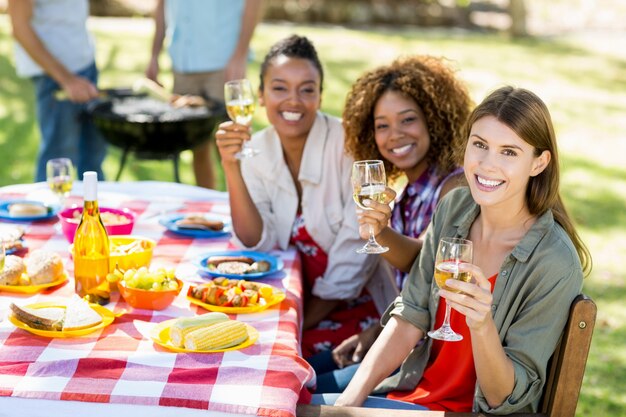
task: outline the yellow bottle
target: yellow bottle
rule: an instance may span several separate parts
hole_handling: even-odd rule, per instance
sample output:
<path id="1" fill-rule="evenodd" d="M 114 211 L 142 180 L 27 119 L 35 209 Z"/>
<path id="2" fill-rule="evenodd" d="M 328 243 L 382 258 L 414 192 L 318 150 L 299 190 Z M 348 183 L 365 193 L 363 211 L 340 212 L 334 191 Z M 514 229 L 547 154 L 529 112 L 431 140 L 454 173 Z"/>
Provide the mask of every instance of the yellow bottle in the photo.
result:
<path id="1" fill-rule="evenodd" d="M 101 219 L 97 199 L 97 172 L 89 171 L 83 174 L 84 198 L 84 206 L 80 222 L 76 230 L 74 241 L 74 262 L 75 292 L 90 302 L 103 305 L 108 303 L 110 299 L 110 288 L 106 277 L 109 272 L 109 241 L 107 233 Z"/>

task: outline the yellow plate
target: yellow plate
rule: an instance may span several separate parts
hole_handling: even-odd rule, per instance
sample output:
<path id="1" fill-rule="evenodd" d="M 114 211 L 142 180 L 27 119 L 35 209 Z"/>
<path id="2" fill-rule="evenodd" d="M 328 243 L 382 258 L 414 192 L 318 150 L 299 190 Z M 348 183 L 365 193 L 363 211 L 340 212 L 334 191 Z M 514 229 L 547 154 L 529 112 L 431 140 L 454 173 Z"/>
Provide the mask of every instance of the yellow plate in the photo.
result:
<path id="1" fill-rule="evenodd" d="M 248 334 L 248 339 L 238 345 L 223 349 L 209 350 L 193 350 L 177 347 L 172 344 L 170 338 L 170 329 L 171 327 L 177 319 L 172 319 L 165 321 L 158 324 L 153 328 L 150 335 L 154 343 L 174 352 L 199 353 L 213 353 L 230 351 L 242 349 L 252 345 L 255 343 L 259 336 L 259 332 L 253 327 L 246 323 L 245 323 Z"/>
<path id="2" fill-rule="evenodd" d="M 36 335 L 53 338 L 66 338 L 83 336 L 91 333 L 99 329 L 105 328 L 113 322 L 116 316 L 109 310 L 97 304 L 90 304 L 90 307 L 102 317 L 102 322 L 96 325 L 87 328 L 74 330 L 60 331 L 43 330 L 32 328 L 19 320 L 12 314 L 8 317 L 11 323 L 20 328 Z M 67 307 L 57 302 L 44 302 L 27 305 L 25 307 L 34 309 L 52 307 Z"/>
<path id="3" fill-rule="evenodd" d="M 66 273 L 65 273 L 57 280 L 49 283 L 36 285 L 0 285 L 0 291 L 27 294 L 31 294 L 39 292 L 45 289 L 59 285 L 67 281 L 68 277 Z"/>
<path id="4" fill-rule="evenodd" d="M 255 283 L 260 286 L 271 287 L 273 290 L 273 295 L 272 299 L 268 301 L 264 298 L 261 297 L 262 303 L 244 307 L 232 307 L 218 306 L 203 302 L 200 300 L 188 295 L 187 298 L 192 304 L 195 304 L 207 310 L 217 312 L 222 312 L 228 314 L 246 314 L 259 312 L 263 311 L 272 306 L 280 303 L 286 298 L 286 294 L 281 290 L 267 284 Z"/>

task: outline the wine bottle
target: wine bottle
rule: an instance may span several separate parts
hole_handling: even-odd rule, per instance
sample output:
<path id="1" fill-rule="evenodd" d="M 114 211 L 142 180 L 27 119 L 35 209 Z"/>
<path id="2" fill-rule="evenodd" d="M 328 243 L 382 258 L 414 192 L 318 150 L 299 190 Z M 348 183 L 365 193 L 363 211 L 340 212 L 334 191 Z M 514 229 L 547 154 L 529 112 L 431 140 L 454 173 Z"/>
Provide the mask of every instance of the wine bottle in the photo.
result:
<path id="1" fill-rule="evenodd" d="M 74 241 L 74 262 L 75 292 L 81 297 L 90 302 L 103 305 L 108 303 L 110 299 L 110 288 L 106 277 L 109 272 L 109 241 L 107 233 L 100 216 L 97 198 L 97 172 L 89 171 L 83 174 L 84 198 L 84 204 L 81 219 L 76 231 Z"/>

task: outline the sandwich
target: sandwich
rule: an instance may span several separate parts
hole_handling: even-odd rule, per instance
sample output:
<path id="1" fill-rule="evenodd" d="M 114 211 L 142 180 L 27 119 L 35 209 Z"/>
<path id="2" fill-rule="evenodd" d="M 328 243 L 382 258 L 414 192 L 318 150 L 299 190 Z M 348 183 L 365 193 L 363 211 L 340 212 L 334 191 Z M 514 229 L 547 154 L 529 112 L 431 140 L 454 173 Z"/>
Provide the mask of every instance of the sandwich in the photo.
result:
<path id="1" fill-rule="evenodd" d="M 26 217 L 47 215 L 49 213 L 49 209 L 46 205 L 31 203 L 15 203 L 9 205 L 8 209 L 10 217 Z"/>
<path id="2" fill-rule="evenodd" d="M 72 301 L 66 306 L 61 305 L 52 307 L 36 308 L 21 307 L 11 302 L 10 308 L 13 314 L 16 319 L 32 328 L 41 330 L 52 331 L 65 331 L 78 330 L 92 327 L 102 323 L 102 316 L 94 310 L 83 299 L 77 299 Z"/>
<path id="3" fill-rule="evenodd" d="M 22 274 L 26 271 L 26 268 L 22 258 L 12 255 L 7 255 L 5 258 L 5 264 L 4 268 L 0 272 L 0 285 L 20 285 L 21 283 Z"/>
<path id="4" fill-rule="evenodd" d="M 65 272 L 62 259 L 57 253 L 43 250 L 34 250 L 26 259 L 26 268 L 30 281 L 30 285 L 38 285 L 45 284 L 57 281 L 63 276 Z"/>
<path id="5" fill-rule="evenodd" d="M 16 319 L 32 328 L 36 329 L 54 331 L 62 331 L 63 321 L 66 312 L 64 307 L 29 308 L 17 306 L 16 304 L 11 303 L 10 308 L 13 313 L 13 315 Z"/>

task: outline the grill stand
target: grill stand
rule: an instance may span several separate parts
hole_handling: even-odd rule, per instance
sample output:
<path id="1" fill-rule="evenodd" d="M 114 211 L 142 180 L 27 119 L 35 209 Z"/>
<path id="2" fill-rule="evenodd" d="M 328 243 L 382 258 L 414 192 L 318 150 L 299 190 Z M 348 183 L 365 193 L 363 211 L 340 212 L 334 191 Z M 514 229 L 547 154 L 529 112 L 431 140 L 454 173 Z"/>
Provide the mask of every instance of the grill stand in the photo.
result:
<path id="1" fill-rule="evenodd" d="M 122 172 L 125 166 L 128 156 L 131 151 L 131 146 L 125 146 L 122 155 L 120 159 L 120 164 L 118 170 L 115 181 L 119 181 L 121 177 Z M 173 167 L 174 178 L 176 183 L 181 183 L 180 179 L 179 170 L 179 153 L 173 153 L 167 156 L 172 159 Z M 136 156 L 140 159 L 152 159 L 161 160 L 161 158 L 148 156 L 142 158 L 138 156 L 136 151 Z"/>

